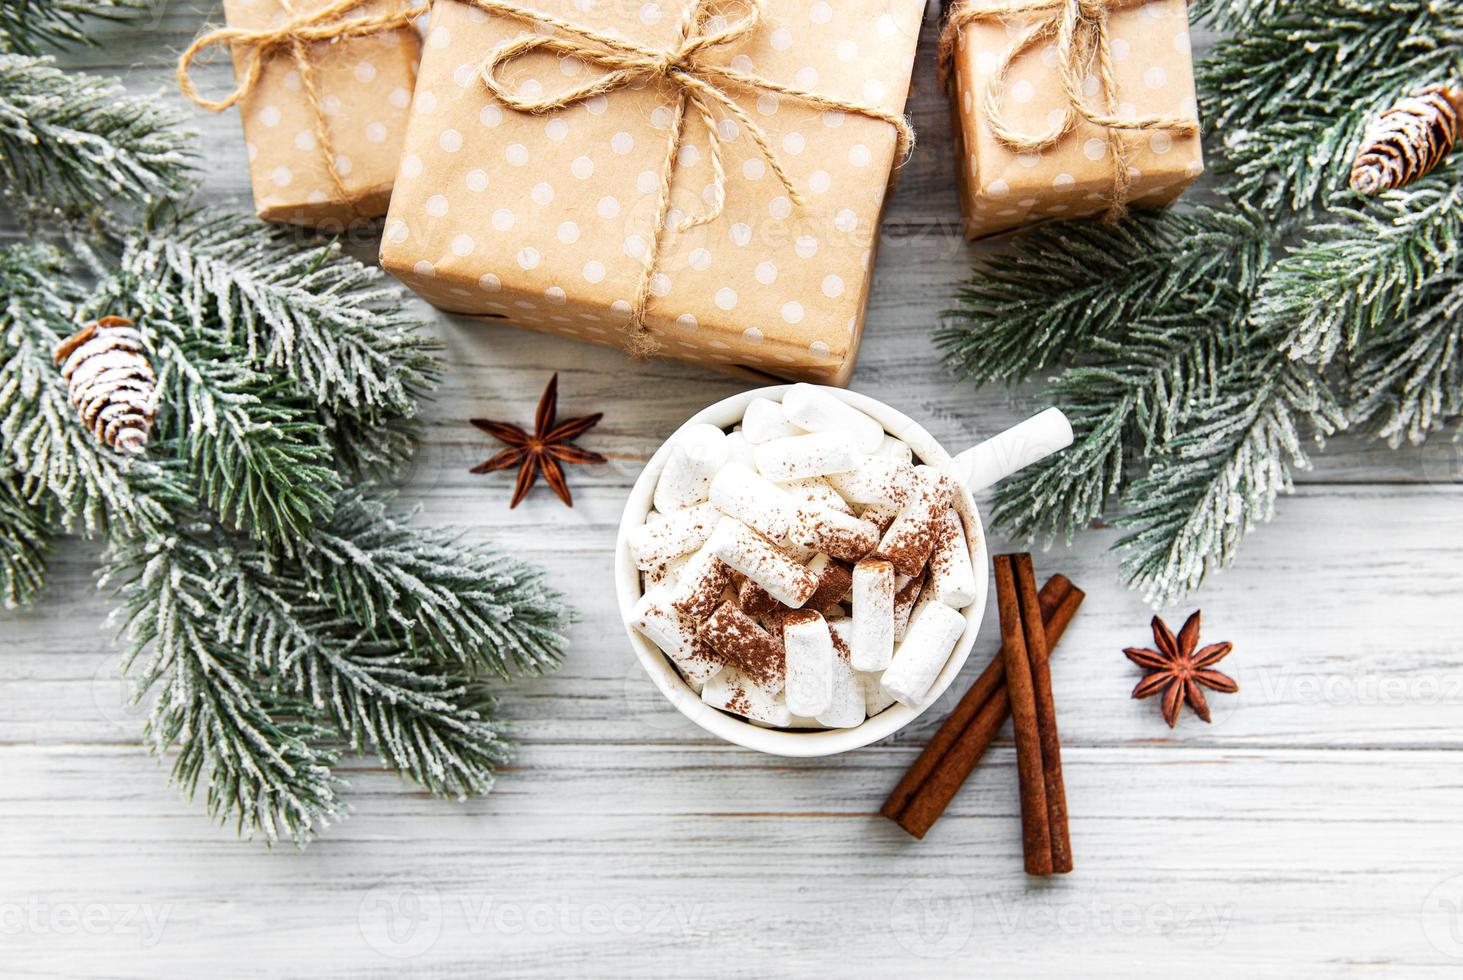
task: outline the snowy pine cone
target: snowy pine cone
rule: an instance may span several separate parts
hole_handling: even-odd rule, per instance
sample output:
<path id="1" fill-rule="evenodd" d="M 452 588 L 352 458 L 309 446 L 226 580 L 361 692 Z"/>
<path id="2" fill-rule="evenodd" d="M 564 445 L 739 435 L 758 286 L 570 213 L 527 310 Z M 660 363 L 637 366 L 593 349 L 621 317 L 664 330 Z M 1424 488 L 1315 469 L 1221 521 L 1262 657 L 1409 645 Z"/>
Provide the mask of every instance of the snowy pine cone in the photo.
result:
<path id="1" fill-rule="evenodd" d="M 69 386 L 69 401 L 83 422 L 100 441 L 118 451 L 135 454 L 143 452 L 156 411 L 157 393 L 156 375 L 144 352 L 141 335 L 130 319 L 109 315 L 88 325 L 61 342 L 53 356 Z"/>
<path id="2" fill-rule="evenodd" d="M 1427 174 L 1445 158 L 1455 145 L 1463 115 L 1463 88 L 1438 84 L 1426 88 L 1382 113 L 1369 127 L 1351 171 L 1350 186 L 1362 195 L 1401 187 Z"/>

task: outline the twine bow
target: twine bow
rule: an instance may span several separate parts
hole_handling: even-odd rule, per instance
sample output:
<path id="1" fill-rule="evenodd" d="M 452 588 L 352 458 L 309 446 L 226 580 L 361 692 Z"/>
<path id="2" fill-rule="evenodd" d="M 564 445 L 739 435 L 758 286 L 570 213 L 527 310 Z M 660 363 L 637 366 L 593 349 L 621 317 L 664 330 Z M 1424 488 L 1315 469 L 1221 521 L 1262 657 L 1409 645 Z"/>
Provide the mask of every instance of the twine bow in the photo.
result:
<path id="1" fill-rule="evenodd" d="M 668 85 L 674 93 L 673 113 L 659 180 L 652 233 L 625 331 L 627 348 L 633 356 L 649 356 L 657 346 L 644 321 L 666 228 L 681 232 L 715 221 L 725 208 L 726 184 L 718 111 L 744 128 L 794 205 L 804 202 L 762 129 L 726 90 L 728 85 L 785 95 L 819 108 L 859 114 L 889 123 L 897 132 L 896 160 L 903 163 L 913 143 L 913 131 L 902 115 L 871 105 L 828 96 L 708 61 L 708 54 L 743 43 L 755 33 L 761 20 L 763 0 L 736 0 L 745 13 L 734 21 L 715 13 L 717 0 L 695 0 L 685 9 L 674 44 L 662 50 L 499 0 L 462 0 L 471 6 L 560 32 L 564 37 L 534 33 L 504 43 L 485 60 L 479 73 L 486 88 L 503 104 L 519 112 L 549 114 L 643 81 Z M 669 225 L 671 186 L 678 165 L 687 115 L 693 111 L 706 130 L 713 181 L 712 200 L 703 208 Z M 528 98 L 513 90 L 500 74 L 510 63 L 536 52 L 572 57 L 604 69 L 604 74 L 588 82 L 542 98 Z"/>
<path id="2" fill-rule="evenodd" d="M 1059 143 L 1081 119 L 1104 130 L 1113 157 L 1113 186 L 1105 221 L 1116 221 L 1126 213 L 1132 178 L 1122 135 L 1126 131 L 1165 130 L 1188 135 L 1198 134 L 1198 121 L 1190 117 L 1158 114 L 1119 116 L 1116 83 L 1108 21 L 1112 10 L 1138 0 L 1011 0 L 987 3 L 965 0 L 949 12 L 938 46 L 937 57 L 941 81 L 947 84 L 952 76 L 954 52 L 961 29 L 976 21 L 1044 14 L 1011 41 L 988 84 L 984 104 L 987 122 L 999 142 L 1016 153 L 1035 153 Z M 1007 122 L 1002 100 L 1007 75 L 1016 60 L 1029 49 L 1054 38 L 1056 68 L 1067 103 L 1060 121 L 1042 134 L 1028 135 Z M 1084 83 L 1094 67 L 1104 103 L 1096 106 L 1084 92 Z"/>
<path id="3" fill-rule="evenodd" d="M 375 35 L 383 32 L 412 28 L 413 20 L 428 9 L 427 3 L 382 14 L 366 14 L 349 18 L 345 16 L 370 0 L 337 0 L 313 11 L 297 12 L 295 5 L 299 0 L 276 0 L 288 16 L 276 27 L 253 29 L 230 27 L 219 28 L 198 37 L 181 55 L 175 72 L 182 93 L 206 111 L 221 112 L 233 106 L 257 86 L 267 60 L 281 51 L 287 51 L 297 68 L 313 118 L 316 138 L 324 157 L 331 181 L 343 201 L 349 200 L 337 163 L 310 49 L 311 44 Z M 210 100 L 199 92 L 191 78 L 192 62 L 215 44 L 247 50 L 245 68 L 234 89 L 222 99 Z"/>

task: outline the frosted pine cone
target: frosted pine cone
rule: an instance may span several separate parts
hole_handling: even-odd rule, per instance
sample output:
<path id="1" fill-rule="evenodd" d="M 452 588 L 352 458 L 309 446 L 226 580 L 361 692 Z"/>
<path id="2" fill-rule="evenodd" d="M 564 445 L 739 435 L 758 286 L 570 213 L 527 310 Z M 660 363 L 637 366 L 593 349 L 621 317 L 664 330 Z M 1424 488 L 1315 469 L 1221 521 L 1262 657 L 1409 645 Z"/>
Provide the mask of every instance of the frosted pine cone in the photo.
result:
<path id="1" fill-rule="evenodd" d="M 1364 137 L 1361 150 L 1352 167 L 1350 185 L 1357 192 L 1368 195 L 1404 186 L 1433 170 L 1452 150 L 1463 122 L 1463 88 L 1439 84 L 1430 86 L 1385 111 L 1374 121 Z"/>
<path id="2" fill-rule="evenodd" d="M 70 403 L 83 422 L 101 442 L 120 452 L 139 454 L 143 451 L 156 410 L 157 388 L 156 375 L 144 352 L 141 335 L 130 319 L 109 315 L 77 331 L 58 346 L 54 358 L 69 386 Z"/>

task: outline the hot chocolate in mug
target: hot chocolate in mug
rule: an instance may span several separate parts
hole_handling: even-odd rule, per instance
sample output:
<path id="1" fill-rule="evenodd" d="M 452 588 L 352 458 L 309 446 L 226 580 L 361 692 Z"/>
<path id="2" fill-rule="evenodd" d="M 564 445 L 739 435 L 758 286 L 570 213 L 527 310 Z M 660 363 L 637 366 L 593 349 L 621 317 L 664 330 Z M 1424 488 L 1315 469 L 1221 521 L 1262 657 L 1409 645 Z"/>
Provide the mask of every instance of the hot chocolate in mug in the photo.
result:
<path id="1" fill-rule="evenodd" d="M 622 517 L 617 543 L 615 576 L 619 605 L 631 644 L 641 664 L 664 696 L 685 716 L 709 732 L 738 745 L 779 756 L 806 757 L 830 755 L 861 747 L 889 736 L 914 720 L 949 687 L 968 657 L 981 623 L 987 596 L 989 555 L 973 494 L 1072 443 L 1071 425 L 1061 412 L 1053 407 L 953 457 L 918 423 L 885 403 L 845 389 L 817 387 L 879 423 L 886 433 L 908 445 L 917 462 L 939 469 L 956 485 L 951 505 L 961 517 L 975 574 L 975 600 L 959 611 L 966 621 L 964 631 L 917 707 L 897 702 L 853 727 L 826 729 L 786 729 L 766 727 L 706 704 L 661 650 L 631 626 L 634 611 L 644 592 L 641 571 L 631 550 L 631 535 L 653 513 L 656 488 L 679 436 L 693 427 L 709 424 L 728 432 L 741 423 L 749 405 L 762 398 L 780 403 L 793 385 L 782 385 L 743 392 L 710 405 L 687 421 L 652 457 L 632 489 Z"/>

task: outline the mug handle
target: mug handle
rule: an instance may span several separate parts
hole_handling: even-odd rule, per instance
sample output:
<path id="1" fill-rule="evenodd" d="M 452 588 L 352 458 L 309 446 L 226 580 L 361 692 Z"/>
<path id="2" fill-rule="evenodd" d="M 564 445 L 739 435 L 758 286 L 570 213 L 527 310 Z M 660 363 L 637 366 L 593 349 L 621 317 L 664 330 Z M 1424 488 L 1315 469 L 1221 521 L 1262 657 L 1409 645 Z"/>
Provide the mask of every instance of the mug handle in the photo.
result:
<path id="1" fill-rule="evenodd" d="M 986 489 L 1019 470 L 1071 445 L 1073 441 L 1073 431 L 1069 420 L 1059 409 L 1052 407 L 961 453 L 953 461 L 949 475 L 962 483 L 973 493 Z"/>

